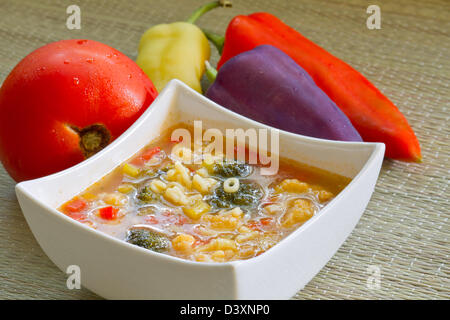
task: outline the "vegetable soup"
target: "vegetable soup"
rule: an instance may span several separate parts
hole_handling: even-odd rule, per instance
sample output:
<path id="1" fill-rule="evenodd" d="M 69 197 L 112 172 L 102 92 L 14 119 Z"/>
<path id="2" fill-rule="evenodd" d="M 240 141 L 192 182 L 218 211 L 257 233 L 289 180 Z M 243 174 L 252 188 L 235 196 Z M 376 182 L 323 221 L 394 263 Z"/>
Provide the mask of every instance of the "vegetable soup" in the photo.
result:
<path id="1" fill-rule="evenodd" d="M 60 207 L 62 212 L 84 224 L 117 238 L 147 249 L 194 261 L 209 262 L 222 262 L 252 258 L 268 250 L 316 214 L 350 182 L 348 178 L 282 158 L 276 175 L 260 175 L 261 165 L 226 158 L 223 154 L 217 153 L 204 155 L 191 149 L 173 155 L 172 148 L 179 146 L 182 142 L 170 140 L 170 134 L 160 137 L 85 191 Z M 202 158 L 195 165 L 183 158 L 183 154 Z M 192 132 L 192 128 L 186 124 L 179 124 L 173 128 L 186 128 Z"/>

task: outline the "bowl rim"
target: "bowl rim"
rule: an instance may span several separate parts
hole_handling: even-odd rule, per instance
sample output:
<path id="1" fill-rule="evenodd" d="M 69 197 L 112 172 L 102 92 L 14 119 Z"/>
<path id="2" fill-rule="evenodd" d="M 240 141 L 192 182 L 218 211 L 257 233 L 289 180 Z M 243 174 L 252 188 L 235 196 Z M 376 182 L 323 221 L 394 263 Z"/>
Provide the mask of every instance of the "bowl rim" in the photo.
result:
<path id="1" fill-rule="evenodd" d="M 178 80 L 174 79 L 170 81 L 164 89 L 139 118 L 121 135 L 106 147 L 91 157 L 67 169 L 39 178 L 20 182 L 15 187 L 16 194 L 23 194 L 37 206 L 42 208 L 56 218 L 61 219 L 65 223 L 71 224 L 74 228 L 78 228 L 106 241 L 110 241 L 114 244 L 125 247 L 138 253 L 147 254 L 166 262 L 187 264 L 197 267 L 208 267 L 221 268 L 225 266 L 237 267 L 238 265 L 254 263 L 266 258 L 270 253 L 282 244 L 297 236 L 316 222 L 321 216 L 332 208 L 334 204 L 348 192 L 369 169 L 374 161 L 380 153 L 384 153 L 385 147 L 384 143 L 336 141 L 317 138 L 296 134 L 272 127 L 253 120 L 229 110 L 208 99 Z M 101 231 L 92 228 L 66 215 L 46 202 L 41 200 L 32 194 L 28 188 L 34 185 L 53 180 L 77 170 L 81 170 L 92 162 L 100 161 L 105 153 L 132 137 L 135 129 L 150 121 L 152 113 L 158 108 L 168 108 L 170 104 L 157 104 L 164 96 L 171 95 L 172 102 L 180 90 L 195 96 L 203 104 L 207 104 L 224 114 L 228 120 L 235 120 L 259 127 L 278 130 L 280 135 L 285 135 L 287 139 L 296 139 L 325 146 L 329 145 L 336 146 L 343 145 L 349 147 L 371 147 L 370 156 L 357 174 L 351 179 L 350 183 L 317 214 L 300 226 L 263 253 L 250 259 L 221 262 L 199 262 L 152 251 L 126 242 Z M 101 176 L 108 175 L 109 171 Z M 280 151 L 280 156 L 284 153 Z"/>

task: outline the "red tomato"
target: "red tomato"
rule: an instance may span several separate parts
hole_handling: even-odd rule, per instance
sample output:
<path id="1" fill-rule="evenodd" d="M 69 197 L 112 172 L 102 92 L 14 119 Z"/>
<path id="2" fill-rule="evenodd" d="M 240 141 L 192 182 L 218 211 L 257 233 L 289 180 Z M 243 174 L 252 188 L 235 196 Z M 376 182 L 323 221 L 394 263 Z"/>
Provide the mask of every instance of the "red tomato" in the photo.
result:
<path id="1" fill-rule="evenodd" d="M 15 181 L 19 181 L 36 178 L 62 170 L 78 163 L 101 149 L 123 133 L 145 110 L 157 96 L 157 92 L 151 81 L 133 61 L 118 51 L 104 44 L 90 40 L 62 40 L 44 46 L 34 51 L 24 58 L 11 72 L 4 82 L 0 90 L 0 158 L 5 168 Z"/>
<path id="2" fill-rule="evenodd" d="M 100 208 L 98 212 L 100 217 L 106 220 L 113 220 L 117 218 L 117 214 L 119 210 L 120 209 L 118 209 L 111 206 L 108 207 Z"/>

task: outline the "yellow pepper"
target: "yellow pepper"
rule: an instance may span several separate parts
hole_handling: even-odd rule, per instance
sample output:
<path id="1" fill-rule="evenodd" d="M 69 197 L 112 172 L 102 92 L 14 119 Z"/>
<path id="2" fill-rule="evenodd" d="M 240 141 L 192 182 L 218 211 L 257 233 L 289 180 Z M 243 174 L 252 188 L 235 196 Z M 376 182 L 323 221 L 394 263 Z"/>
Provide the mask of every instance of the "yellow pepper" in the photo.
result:
<path id="1" fill-rule="evenodd" d="M 123 173 L 127 175 L 135 178 L 139 176 L 140 172 L 140 169 L 137 167 L 133 165 L 127 163 L 123 166 L 122 171 Z"/>
<path id="2" fill-rule="evenodd" d="M 186 22 L 178 22 L 153 26 L 144 33 L 140 41 L 138 52 L 137 63 L 150 78 L 158 91 L 159 93 L 171 79 L 179 79 L 198 92 L 202 92 L 200 80 L 205 70 L 205 61 L 210 59 L 210 48 L 208 40 L 200 28 L 193 24 L 201 15 L 214 8 L 221 6 L 230 6 L 230 2 L 222 0 L 218 0 L 207 4 L 199 8 L 194 13 Z"/>

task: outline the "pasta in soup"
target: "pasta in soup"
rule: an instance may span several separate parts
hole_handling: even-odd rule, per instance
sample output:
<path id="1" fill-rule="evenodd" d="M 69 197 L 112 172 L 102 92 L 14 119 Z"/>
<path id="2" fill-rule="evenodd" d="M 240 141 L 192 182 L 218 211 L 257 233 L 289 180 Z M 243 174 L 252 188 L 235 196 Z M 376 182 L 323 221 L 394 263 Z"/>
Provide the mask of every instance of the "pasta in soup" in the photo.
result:
<path id="1" fill-rule="evenodd" d="M 203 262 L 222 262 L 252 258 L 268 250 L 314 216 L 350 182 L 348 178 L 281 158 L 277 174 L 268 176 L 260 175 L 259 165 L 227 158 L 222 154 L 209 154 L 207 160 L 205 155 L 195 153 L 194 149 L 184 150 L 183 154 L 201 158 L 195 164 L 185 160 L 183 155 L 173 156 L 171 150 L 181 142 L 171 141 L 169 136 L 162 136 L 89 188 L 60 207 L 60 211 L 78 221 L 107 234 L 143 248 L 185 259 Z M 193 130 L 187 124 L 180 124 L 176 126 Z"/>

